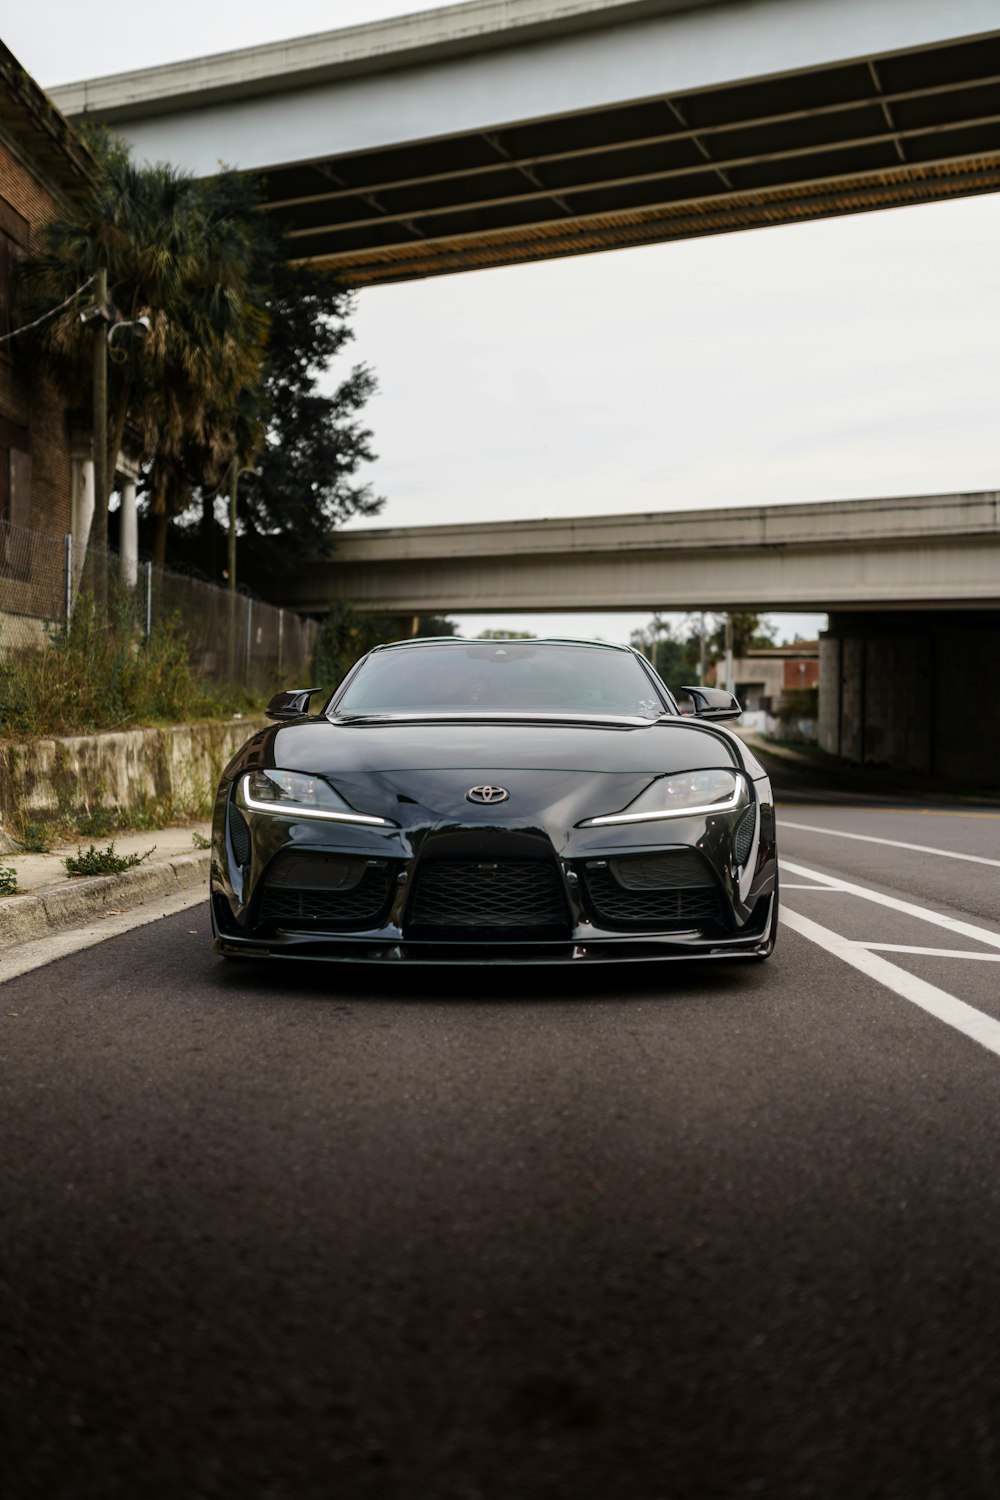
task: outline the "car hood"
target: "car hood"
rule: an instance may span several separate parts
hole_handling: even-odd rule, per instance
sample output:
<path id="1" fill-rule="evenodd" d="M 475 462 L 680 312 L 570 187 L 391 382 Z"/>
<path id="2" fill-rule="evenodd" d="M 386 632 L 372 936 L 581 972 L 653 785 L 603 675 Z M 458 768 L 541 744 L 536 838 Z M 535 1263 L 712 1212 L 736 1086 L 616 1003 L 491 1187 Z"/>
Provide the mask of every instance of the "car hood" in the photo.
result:
<path id="1" fill-rule="evenodd" d="M 263 731 L 249 742 L 226 770 L 229 777 L 251 769 L 273 766 L 327 777 L 354 808 L 388 818 L 410 832 L 446 827 L 543 828 L 558 848 L 566 831 L 589 816 L 616 811 L 628 805 L 654 777 L 686 770 L 738 766 L 737 753 L 721 733 L 679 719 L 660 723 L 593 724 L 582 721 L 394 721 L 390 723 L 341 724 L 310 718 Z M 481 783 L 502 786 L 510 795 L 503 803 L 484 806 L 468 801 L 468 791 Z"/>
<path id="2" fill-rule="evenodd" d="M 730 767 L 739 763 L 727 739 L 710 728 L 680 719 L 647 723 L 635 721 L 596 723 L 580 720 L 540 720 L 529 723 L 496 718 L 481 722 L 460 719 L 349 723 L 312 719 L 279 726 L 254 737 L 262 757 L 253 763 L 336 777 L 345 773 L 506 769 L 572 772 L 637 772 L 658 776 L 692 768 Z"/>

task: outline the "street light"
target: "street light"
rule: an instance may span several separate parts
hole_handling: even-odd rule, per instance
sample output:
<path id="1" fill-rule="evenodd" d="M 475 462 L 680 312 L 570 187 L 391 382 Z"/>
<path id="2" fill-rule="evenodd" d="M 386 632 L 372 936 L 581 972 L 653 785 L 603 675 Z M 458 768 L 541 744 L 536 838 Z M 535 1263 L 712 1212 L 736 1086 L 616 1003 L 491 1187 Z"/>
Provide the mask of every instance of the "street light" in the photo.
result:
<path id="1" fill-rule="evenodd" d="M 122 332 L 130 333 L 133 337 L 143 342 L 151 330 L 151 319 L 144 315 L 135 320 L 114 321 L 108 331 L 107 342 L 110 354 L 116 335 Z M 118 362 L 123 362 L 126 356 L 123 350 L 117 356 L 113 354 L 109 355 Z"/>

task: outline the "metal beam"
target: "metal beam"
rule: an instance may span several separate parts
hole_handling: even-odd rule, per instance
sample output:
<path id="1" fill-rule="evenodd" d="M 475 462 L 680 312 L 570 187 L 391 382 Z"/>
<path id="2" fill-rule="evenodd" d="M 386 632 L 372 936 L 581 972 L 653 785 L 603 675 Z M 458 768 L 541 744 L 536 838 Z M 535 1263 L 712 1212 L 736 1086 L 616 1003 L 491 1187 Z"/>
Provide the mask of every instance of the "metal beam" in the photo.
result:
<path id="1" fill-rule="evenodd" d="M 794 220 L 828 213 L 861 211 L 905 201 L 930 201 L 935 197 L 999 189 L 1000 152 L 982 154 L 970 162 L 964 157 L 928 165 L 925 178 L 916 170 L 876 168 L 868 172 L 844 174 L 843 179 L 824 177 L 795 183 L 795 198 L 787 200 L 781 187 L 655 201 L 630 210 L 602 209 L 576 216 L 570 225 L 564 219 L 536 221 L 527 226 L 510 226 L 507 231 L 512 237 L 527 230 L 536 235 L 557 230 L 599 230 L 609 217 L 624 219 L 634 215 L 636 226 L 646 214 L 670 216 L 678 220 L 686 210 L 697 214 L 697 224 L 691 222 L 685 233 L 710 232 L 713 215 L 728 215 L 733 209 L 772 210 L 772 221 Z M 334 266 L 341 260 L 361 268 L 367 256 L 380 261 L 411 242 L 394 241 L 364 252 L 348 251 L 339 255 L 335 250 L 302 257 Z M 424 243 L 427 250 L 483 242 L 483 232 L 474 230 L 435 238 L 428 236 Z M 852 209 L 843 203 L 838 186 L 850 193 L 863 192 L 867 186 L 886 189 L 895 181 L 906 190 L 894 195 L 887 190 Z M 720 221 L 720 228 L 739 228 L 739 219 Z M 966 164 L 971 168 L 966 174 L 956 170 Z M 953 175 L 937 177 L 951 169 Z M 304 231 L 297 237 L 305 238 L 310 231 Z M 322 228 L 310 232 L 323 234 Z"/>
<path id="2" fill-rule="evenodd" d="M 718 175 L 728 191 L 737 191 L 728 174 L 743 167 L 814 157 L 863 147 L 945 134 L 952 131 L 1000 123 L 999 112 L 974 119 L 902 130 L 891 136 L 877 134 L 744 157 L 733 157 L 720 161 L 709 158 L 693 165 L 663 171 L 628 174 L 577 184 L 571 190 L 574 194 L 595 192 L 644 182 L 667 182 L 704 174 L 708 170 Z M 285 237 L 292 240 L 318 234 L 331 235 L 344 231 L 369 228 L 374 223 L 407 223 L 477 211 L 482 209 L 547 200 L 554 201 L 565 212 L 579 216 L 550 188 L 541 187 L 530 191 L 490 198 L 474 199 L 397 214 L 379 204 L 381 217 L 340 221 L 288 230 Z M 811 181 L 835 182 L 838 175 L 855 176 L 855 171 L 849 169 L 841 174 L 829 174 Z M 966 153 L 943 160 L 956 162 L 979 157 L 983 152 Z M 795 176 L 786 180 L 800 186 L 810 186 L 810 180 Z M 367 193 L 360 191 L 353 195 L 365 201 Z"/>
<path id="3" fill-rule="evenodd" d="M 746 118 L 737 123 L 701 127 L 698 132 L 682 129 L 627 138 L 554 152 L 534 153 L 479 165 L 392 179 L 378 179 L 352 187 L 344 186 L 336 192 L 269 199 L 263 206 L 267 211 L 359 196 L 366 188 L 373 188 L 382 192 L 498 173 L 513 167 L 537 167 L 555 163 L 689 139 L 696 134 L 707 137 L 736 129 L 752 129 L 834 115 L 862 108 L 885 106 L 977 88 L 1000 86 L 1000 75 L 992 74 L 975 79 L 888 94 L 877 93 L 810 109 Z M 280 171 L 296 171 L 307 165 L 323 170 L 318 164 L 310 162 L 284 167 Z M 379 159 L 381 152 L 352 158 L 353 163 Z M 886 115 L 891 129 L 895 131 L 891 116 Z"/>

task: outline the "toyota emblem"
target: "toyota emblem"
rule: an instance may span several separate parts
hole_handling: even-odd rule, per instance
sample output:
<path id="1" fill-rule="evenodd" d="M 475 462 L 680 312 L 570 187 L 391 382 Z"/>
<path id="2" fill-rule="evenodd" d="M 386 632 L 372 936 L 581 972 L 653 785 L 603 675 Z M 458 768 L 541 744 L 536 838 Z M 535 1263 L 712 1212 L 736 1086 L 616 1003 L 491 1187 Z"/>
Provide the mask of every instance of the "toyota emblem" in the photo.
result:
<path id="1" fill-rule="evenodd" d="M 506 801 L 509 797 L 509 793 L 505 788 L 494 785 L 481 785 L 472 787 L 467 793 L 467 800 L 472 802 L 490 805 Z"/>

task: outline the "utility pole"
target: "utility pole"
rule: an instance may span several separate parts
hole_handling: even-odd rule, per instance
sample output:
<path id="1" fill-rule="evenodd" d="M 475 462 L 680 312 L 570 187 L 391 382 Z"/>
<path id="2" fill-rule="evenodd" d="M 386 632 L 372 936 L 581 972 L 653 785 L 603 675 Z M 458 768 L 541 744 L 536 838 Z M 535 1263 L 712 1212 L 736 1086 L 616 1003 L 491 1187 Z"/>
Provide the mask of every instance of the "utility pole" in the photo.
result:
<path id="1" fill-rule="evenodd" d="M 108 544 L 108 512 L 109 490 L 107 468 L 107 340 L 108 336 L 107 283 L 107 269 L 99 266 L 94 277 L 96 314 L 93 320 L 92 336 L 93 376 L 93 435 L 94 513 L 90 537 L 95 545 L 106 552 Z"/>
<path id="2" fill-rule="evenodd" d="M 733 634 L 731 613 L 727 612 L 725 618 L 725 653 L 726 675 L 726 688 L 732 694 L 735 688 L 733 672 Z"/>
<path id="3" fill-rule="evenodd" d="M 705 686 L 706 670 L 706 646 L 705 623 L 705 612 L 702 611 L 700 617 L 699 648 L 699 685 Z"/>
<path id="4" fill-rule="evenodd" d="M 237 514 L 237 496 L 239 476 L 240 472 L 238 458 L 234 455 L 231 466 L 230 481 L 229 528 L 228 543 L 228 586 L 231 593 L 235 593 L 236 587 L 236 536 Z"/>
<path id="5" fill-rule="evenodd" d="M 260 475 L 262 470 L 258 467 L 244 466 L 240 468 L 238 457 L 234 456 L 230 469 L 230 491 L 228 553 L 228 582 L 230 592 L 236 592 L 236 547 L 237 525 L 237 500 L 239 479 L 243 474 Z"/>

